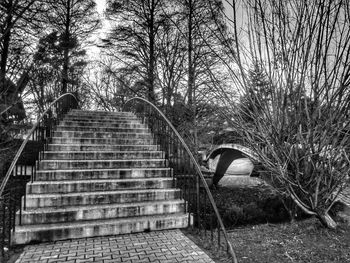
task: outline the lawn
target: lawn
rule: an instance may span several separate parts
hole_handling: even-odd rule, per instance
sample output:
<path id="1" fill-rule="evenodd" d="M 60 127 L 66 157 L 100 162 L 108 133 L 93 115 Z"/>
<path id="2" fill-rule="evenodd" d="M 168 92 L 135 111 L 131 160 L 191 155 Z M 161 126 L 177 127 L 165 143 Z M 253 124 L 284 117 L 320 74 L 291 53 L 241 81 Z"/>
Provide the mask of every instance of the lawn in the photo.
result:
<path id="1" fill-rule="evenodd" d="M 336 230 L 325 229 L 316 219 L 307 219 L 305 220 L 296 222 L 291 224 L 287 223 L 279 224 L 265 224 L 253 226 L 248 226 L 230 231 L 229 235 L 240 263 L 246 263 L 261 262 L 278 263 L 290 262 L 297 263 L 306 262 L 325 263 L 336 262 L 343 263 L 350 262 L 350 226 L 342 225 Z"/>
<path id="2" fill-rule="evenodd" d="M 253 187 L 236 187 L 232 188 L 222 187 L 221 189 L 211 190 L 213 194 L 228 231 L 229 237 L 236 253 L 239 263 L 325 263 L 337 262 L 338 263 L 350 263 L 350 226 L 341 222 L 336 230 L 330 230 L 323 227 L 316 218 L 306 218 L 290 223 L 285 216 L 273 193 L 261 185 Z M 202 239 L 195 235 L 189 235 L 199 246 L 203 248 L 214 258 L 216 262 L 231 262 L 226 259 L 226 254 L 221 253 L 210 245 L 205 238 Z M 236 211 L 240 211 L 240 220 L 230 220 L 229 214 L 236 214 Z M 254 213 L 244 208 L 248 206 L 253 207 L 258 207 L 259 212 Z M 275 217 L 271 216 L 274 210 L 278 213 Z M 267 206 L 272 200 L 272 210 Z M 230 213 L 224 212 L 234 207 Z M 245 211 L 249 211 L 248 215 Z"/>

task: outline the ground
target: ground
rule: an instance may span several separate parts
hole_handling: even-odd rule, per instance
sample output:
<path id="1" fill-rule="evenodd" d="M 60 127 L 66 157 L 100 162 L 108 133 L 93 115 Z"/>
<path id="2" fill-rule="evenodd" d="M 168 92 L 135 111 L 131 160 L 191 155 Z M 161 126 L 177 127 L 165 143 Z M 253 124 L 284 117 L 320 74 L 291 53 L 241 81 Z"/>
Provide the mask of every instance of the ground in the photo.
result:
<path id="1" fill-rule="evenodd" d="M 290 223 L 284 213 L 280 213 L 281 216 L 272 217 L 268 216 L 274 211 L 280 211 L 281 207 L 274 195 L 273 191 L 260 184 L 252 184 L 245 186 L 241 184 L 240 186 L 231 186 L 221 187 L 212 191 L 214 197 L 225 222 L 230 240 L 237 255 L 239 263 L 341 263 L 350 263 L 350 227 L 349 223 L 343 222 L 339 222 L 339 227 L 335 230 L 325 229 L 316 218 L 306 218 Z M 226 259 L 224 254 L 220 253 L 208 243 L 206 239 L 195 236 L 190 237 L 219 263 L 230 262 Z M 245 207 L 256 207 L 255 204 L 262 210 L 257 213 L 251 214 L 257 217 L 248 216 L 251 211 L 245 209 Z M 235 221 L 229 219 L 235 216 L 239 210 L 244 212 L 240 214 L 241 220 Z M 225 216 L 225 211 L 231 209 L 232 213 Z M 275 206 L 275 209 L 270 210 L 268 206 Z M 262 220 L 257 219 L 261 216 L 263 216 Z M 252 222 L 246 222 L 247 218 Z"/>
<path id="2" fill-rule="evenodd" d="M 328 263 L 335 262 L 343 263 L 350 262 L 350 228 L 347 226 L 340 226 L 336 231 L 325 229 L 316 219 L 309 219 L 292 224 L 268 225 L 260 225 L 252 227 L 246 227 L 241 229 L 237 229 L 229 234 L 241 263 L 264 262 L 274 263 L 291 262 L 297 263 L 306 262 Z"/>

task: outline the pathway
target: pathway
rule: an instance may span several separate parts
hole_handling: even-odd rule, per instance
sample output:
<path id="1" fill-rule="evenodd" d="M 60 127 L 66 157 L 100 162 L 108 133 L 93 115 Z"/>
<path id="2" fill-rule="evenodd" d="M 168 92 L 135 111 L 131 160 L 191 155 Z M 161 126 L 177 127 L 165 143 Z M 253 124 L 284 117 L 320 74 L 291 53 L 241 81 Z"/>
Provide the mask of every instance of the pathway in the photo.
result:
<path id="1" fill-rule="evenodd" d="M 179 230 L 156 231 L 147 233 L 129 234 L 125 235 L 78 239 L 31 245 L 26 246 L 16 263 L 38 263 L 61 262 L 73 263 L 84 262 L 99 262 L 103 263 L 112 262 L 127 262 L 131 263 L 142 262 L 190 262 L 215 263 L 212 259 L 194 243 Z"/>

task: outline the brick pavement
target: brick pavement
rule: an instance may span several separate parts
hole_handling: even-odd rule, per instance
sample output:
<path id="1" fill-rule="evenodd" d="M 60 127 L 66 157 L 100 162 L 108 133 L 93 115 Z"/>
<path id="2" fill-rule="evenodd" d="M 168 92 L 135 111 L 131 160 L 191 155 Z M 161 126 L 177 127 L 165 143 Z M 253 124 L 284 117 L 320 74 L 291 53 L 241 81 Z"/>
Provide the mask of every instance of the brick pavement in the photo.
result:
<path id="1" fill-rule="evenodd" d="M 143 233 L 113 236 L 91 238 L 87 238 L 52 242 L 26 246 L 16 263 L 41 263 L 66 262 L 70 263 L 91 262 L 109 263 L 120 262 L 136 263 L 143 262 L 191 262 L 214 263 L 214 261 L 178 229 L 174 230 L 158 231 L 147 233 Z"/>

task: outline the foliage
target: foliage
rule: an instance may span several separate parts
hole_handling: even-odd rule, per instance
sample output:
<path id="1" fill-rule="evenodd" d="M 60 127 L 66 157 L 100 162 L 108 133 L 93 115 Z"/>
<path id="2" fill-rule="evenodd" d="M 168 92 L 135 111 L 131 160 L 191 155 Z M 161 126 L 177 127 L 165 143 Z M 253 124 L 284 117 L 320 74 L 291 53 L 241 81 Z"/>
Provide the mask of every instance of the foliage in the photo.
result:
<path id="1" fill-rule="evenodd" d="M 210 189 L 214 198 L 220 213 L 224 221 L 224 225 L 229 228 L 233 228 L 239 226 L 253 224 L 279 222 L 287 221 L 289 217 L 284 205 L 277 193 L 273 191 L 265 185 L 259 185 L 251 188 L 245 187 L 220 187 L 216 189 Z M 299 210 L 299 218 L 304 216 Z"/>

